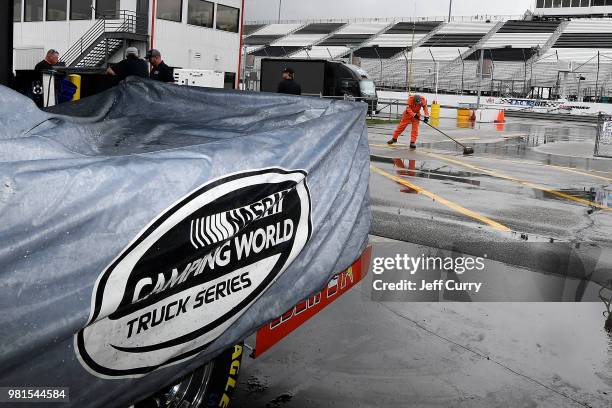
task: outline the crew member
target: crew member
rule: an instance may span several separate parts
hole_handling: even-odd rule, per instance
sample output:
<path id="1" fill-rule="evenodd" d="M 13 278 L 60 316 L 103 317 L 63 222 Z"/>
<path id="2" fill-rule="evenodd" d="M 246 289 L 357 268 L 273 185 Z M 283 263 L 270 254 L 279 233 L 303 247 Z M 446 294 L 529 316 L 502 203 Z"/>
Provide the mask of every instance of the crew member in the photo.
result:
<path id="1" fill-rule="evenodd" d="M 160 51 L 152 49 L 147 52 L 146 59 L 148 60 L 152 67 L 150 74 L 150 78 L 158 81 L 165 82 L 174 83 L 173 69 L 163 62 Z"/>
<path id="2" fill-rule="evenodd" d="M 295 73 L 293 69 L 287 66 L 283 71 L 282 76 L 282 81 L 279 83 L 277 91 L 279 93 L 297 95 L 301 95 L 301 86 L 295 82 Z"/>
<path id="3" fill-rule="evenodd" d="M 408 99 L 406 109 L 403 114 L 402 118 L 391 139 L 387 143 L 390 145 L 396 143 L 399 136 L 406 128 L 410 122 L 412 125 L 410 147 L 412 149 L 416 149 L 416 141 L 418 136 L 418 132 L 420 120 L 420 112 L 422 107 L 424 114 L 423 122 L 428 123 L 429 119 L 429 113 L 425 97 L 416 94 L 410 96 Z"/>
<path id="4" fill-rule="evenodd" d="M 144 60 L 139 58 L 139 53 L 137 47 L 128 47 L 126 50 L 126 58 L 118 63 L 112 65 L 107 68 L 106 73 L 108 75 L 112 75 L 117 76 L 121 81 L 129 76 L 137 76 L 145 78 L 149 77 L 147 64 Z"/>
<path id="5" fill-rule="evenodd" d="M 46 54 L 45 58 L 43 60 L 36 64 L 34 69 L 39 72 L 52 70 L 54 65 L 57 65 L 59 60 L 59 52 L 53 49 L 49 49 Z"/>

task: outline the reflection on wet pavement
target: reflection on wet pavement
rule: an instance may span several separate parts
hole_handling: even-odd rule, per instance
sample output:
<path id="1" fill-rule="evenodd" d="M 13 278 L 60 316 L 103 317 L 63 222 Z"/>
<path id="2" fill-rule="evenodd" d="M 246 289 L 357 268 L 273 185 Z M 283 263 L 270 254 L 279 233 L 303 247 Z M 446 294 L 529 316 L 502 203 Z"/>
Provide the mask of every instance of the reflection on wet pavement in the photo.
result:
<path id="1" fill-rule="evenodd" d="M 408 150 L 406 134 L 400 137 L 400 144 L 390 148 L 385 144 L 396 125 L 376 125 L 368 127 L 371 156 L 372 243 L 392 241 L 419 254 L 426 249 L 481 256 L 486 252 L 488 264 L 496 264 L 485 277 L 496 285 L 495 291 L 450 300 L 473 300 L 477 303 L 416 303 L 397 301 L 377 301 L 371 295 L 371 282 L 365 281 L 297 331 L 260 360 L 245 364 L 246 379 L 252 376 L 265 380 L 266 388 L 259 395 L 238 391 L 237 408 L 262 408 L 278 402 L 279 395 L 293 395 L 288 407 L 333 406 L 337 408 L 392 406 L 529 407 L 612 407 L 612 335 L 604 327 L 612 328 L 610 304 L 612 289 L 612 212 L 604 209 L 612 204 L 612 162 L 574 153 L 591 149 L 595 132 L 593 125 L 510 119 L 504 124 L 471 124 L 459 128 L 455 120 L 442 119 L 439 126 L 453 137 L 475 148 L 475 156 L 463 157 L 455 144 L 423 126 L 415 151 Z M 528 295 L 546 296 L 550 303 L 504 303 L 510 290 L 519 287 Z M 567 156 L 544 153 L 549 146 L 561 146 Z M 478 303 L 485 296 L 495 303 Z"/>
<path id="2" fill-rule="evenodd" d="M 577 144 L 592 154 L 596 130 L 595 125 L 531 120 L 519 120 L 512 118 L 503 124 L 485 123 L 471 123 L 466 127 L 464 122 L 460 126 L 454 121 L 447 119 L 441 119 L 440 128 L 455 138 L 461 139 L 467 137 L 481 136 L 479 140 L 466 143 L 475 149 L 476 154 L 483 153 L 489 155 L 533 160 L 542 163 L 563 166 L 583 168 L 587 170 L 612 170 L 612 165 L 603 163 L 588 157 L 572 157 L 570 148 L 568 156 L 545 154 L 532 149 L 536 147 L 559 143 Z M 437 137 L 429 130 L 424 128 L 420 130 L 418 145 L 420 147 L 440 149 L 459 153 L 462 151 L 452 141 Z M 383 125 L 369 126 L 370 134 L 389 135 L 392 131 L 393 126 Z"/>
<path id="3" fill-rule="evenodd" d="M 480 186 L 481 181 L 470 179 L 473 177 L 490 177 L 489 175 L 460 171 L 453 171 L 449 170 L 444 166 L 433 169 L 428 167 L 431 162 L 424 161 L 420 161 L 417 167 L 417 160 L 410 160 L 398 158 L 391 158 L 374 155 L 370 155 L 371 162 L 382 163 L 392 163 L 398 176 L 407 177 L 414 177 L 437 180 L 448 180 L 460 183 L 469 184 L 475 186 Z M 414 191 L 410 191 L 412 194 Z"/>

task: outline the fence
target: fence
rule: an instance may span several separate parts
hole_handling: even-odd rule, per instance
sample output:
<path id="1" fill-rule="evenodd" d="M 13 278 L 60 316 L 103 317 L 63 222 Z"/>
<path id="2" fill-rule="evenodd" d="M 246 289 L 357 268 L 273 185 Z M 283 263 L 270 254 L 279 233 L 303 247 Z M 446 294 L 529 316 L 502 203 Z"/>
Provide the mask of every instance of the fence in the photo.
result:
<path id="1" fill-rule="evenodd" d="M 258 25 L 281 24 L 307 24 L 330 23 L 348 23 L 395 22 L 448 21 L 448 15 L 443 16 L 424 16 L 406 17 L 356 18 L 337 18 L 296 20 L 284 19 L 280 20 L 276 19 L 272 20 L 261 20 L 245 21 L 245 25 Z M 520 20 L 524 18 L 524 15 L 495 15 L 481 14 L 483 15 L 465 16 L 451 16 L 450 21 L 455 22 L 478 22 L 495 21 Z"/>
<path id="2" fill-rule="evenodd" d="M 600 113 L 598 117 L 598 125 L 597 129 L 595 145 L 594 156 L 601 157 L 612 158 L 612 115 L 606 115 Z"/>
<path id="3" fill-rule="evenodd" d="M 480 72 L 478 60 L 472 58 L 462 60 L 445 70 L 445 65 L 452 62 L 420 59 L 411 61 L 407 58 L 400 58 L 392 60 L 362 59 L 361 65 L 371 76 L 379 89 L 413 90 L 423 92 L 432 92 L 437 88 L 440 93 L 461 94 L 476 94 L 480 86 L 483 95 L 502 97 L 529 97 L 566 98 L 573 101 L 612 103 L 612 56 L 596 52 L 591 56 L 580 61 L 559 59 L 555 54 L 542 58 L 529 58 L 528 54 L 517 60 L 496 60 L 494 53 L 485 59 L 483 78 L 479 81 Z M 444 70 L 444 76 L 435 74 Z M 545 93 L 542 88 L 547 88 Z"/>

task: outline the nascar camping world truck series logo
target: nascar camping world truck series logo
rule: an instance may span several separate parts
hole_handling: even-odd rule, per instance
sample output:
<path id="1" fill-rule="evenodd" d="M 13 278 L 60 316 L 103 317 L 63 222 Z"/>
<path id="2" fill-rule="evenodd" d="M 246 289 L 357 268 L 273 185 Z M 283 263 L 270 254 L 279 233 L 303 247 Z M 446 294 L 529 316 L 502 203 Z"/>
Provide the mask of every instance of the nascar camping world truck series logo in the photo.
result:
<path id="1" fill-rule="evenodd" d="M 311 206 L 305 171 L 288 171 L 277 167 L 234 174 L 207 183 L 178 201 L 149 224 L 100 275 L 94 287 L 88 324 L 75 335 L 75 347 L 79 360 L 86 369 L 97 376 L 108 378 L 141 376 L 160 367 L 185 360 L 203 350 L 243 314 L 246 310 L 285 270 L 303 249 L 311 234 L 310 210 Z"/>

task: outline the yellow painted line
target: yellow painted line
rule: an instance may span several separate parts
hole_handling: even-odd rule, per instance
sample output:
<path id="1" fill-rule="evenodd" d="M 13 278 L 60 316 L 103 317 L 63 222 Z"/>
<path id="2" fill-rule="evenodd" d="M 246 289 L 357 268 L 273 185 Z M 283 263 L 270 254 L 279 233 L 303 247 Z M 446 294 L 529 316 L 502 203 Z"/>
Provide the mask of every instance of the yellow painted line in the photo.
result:
<path id="1" fill-rule="evenodd" d="M 465 138 L 457 138 L 454 140 L 461 141 L 467 141 L 482 140 L 478 137 L 467 137 Z M 423 142 L 429 144 L 438 143 L 445 143 L 449 142 L 453 143 L 453 141 L 449 139 L 447 140 L 437 140 L 425 142 Z"/>
<path id="2" fill-rule="evenodd" d="M 504 179 L 535 189 L 569 200 L 580 203 L 584 205 L 595 207 L 603 210 L 610 211 L 612 210 L 610 207 L 594 202 L 578 197 L 573 196 L 559 191 L 553 190 L 543 186 L 524 180 L 519 179 L 494 171 L 460 161 L 448 158 L 441 155 L 429 152 L 424 152 L 426 155 L 460 166 L 472 169 L 495 177 Z"/>
<path id="3" fill-rule="evenodd" d="M 383 144 L 378 144 L 370 143 L 372 144 L 368 144 L 372 147 L 390 148 L 403 147 L 409 147 L 409 144 L 397 143 L 393 145 Z M 480 138 L 476 137 L 469 137 L 465 138 L 458 138 L 454 140 L 461 141 L 468 141 L 481 140 Z M 452 142 L 450 139 L 448 140 L 437 140 L 425 142 L 428 144 Z"/>
<path id="4" fill-rule="evenodd" d="M 530 165 L 544 167 L 548 167 L 568 172 L 582 175 L 610 182 L 612 182 L 612 177 L 601 176 L 590 172 L 562 166 L 545 164 L 535 162 L 511 160 L 496 158 L 496 160 L 503 161 L 509 163 Z M 383 144 L 370 144 L 371 147 L 387 148 L 394 149 L 398 147 L 409 147 L 409 145 L 398 143 L 393 145 Z M 455 139 L 459 141 L 480 140 L 479 138 L 464 138 L 462 139 Z M 605 174 L 612 174 L 612 173 L 604 171 L 592 170 L 594 172 Z M 432 152 L 421 148 L 420 151 L 430 153 L 434 153 Z M 433 141 L 429 143 L 440 143 L 445 141 Z M 474 158 L 480 159 L 480 157 L 471 157 Z"/>
<path id="5" fill-rule="evenodd" d="M 393 175 L 371 164 L 370 167 L 376 173 L 411 189 L 432 199 L 437 202 L 450 208 L 466 216 L 479 221 L 490 226 L 495 229 L 501 231 L 508 232 L 512 231 L 509 228 L 485 216 L 468 209 L 458 204 L 444 198 L 440 196 L 399 177 Z"/>
<path id="6" fill-rule="evenodd" d="M 562 166 L 555 165 L 551 165 L 539 163 L 526 161 L 520 161 L 508 160 L 500 159 L 509 163 L 518 164 L 534 165 L 535 166 L 548 167 L 565 171 L 582 175 L 599 179 L 606 181 L 612 181 L 612 177 L 606 177 L 590 173 L 590 172 Z M 604 174 L 610 174 L 609 172 L 594 170 L 592 171 Z"/>
<path id="7" fill-rule="evenodd" d="M 409 145 L 407 145 L 398 143 L 393 145 L 383 144 L 369 144 L 370 147 L 374 147 L 387 148 L 394 149 L 397 147 L 409 147 Z"/>

